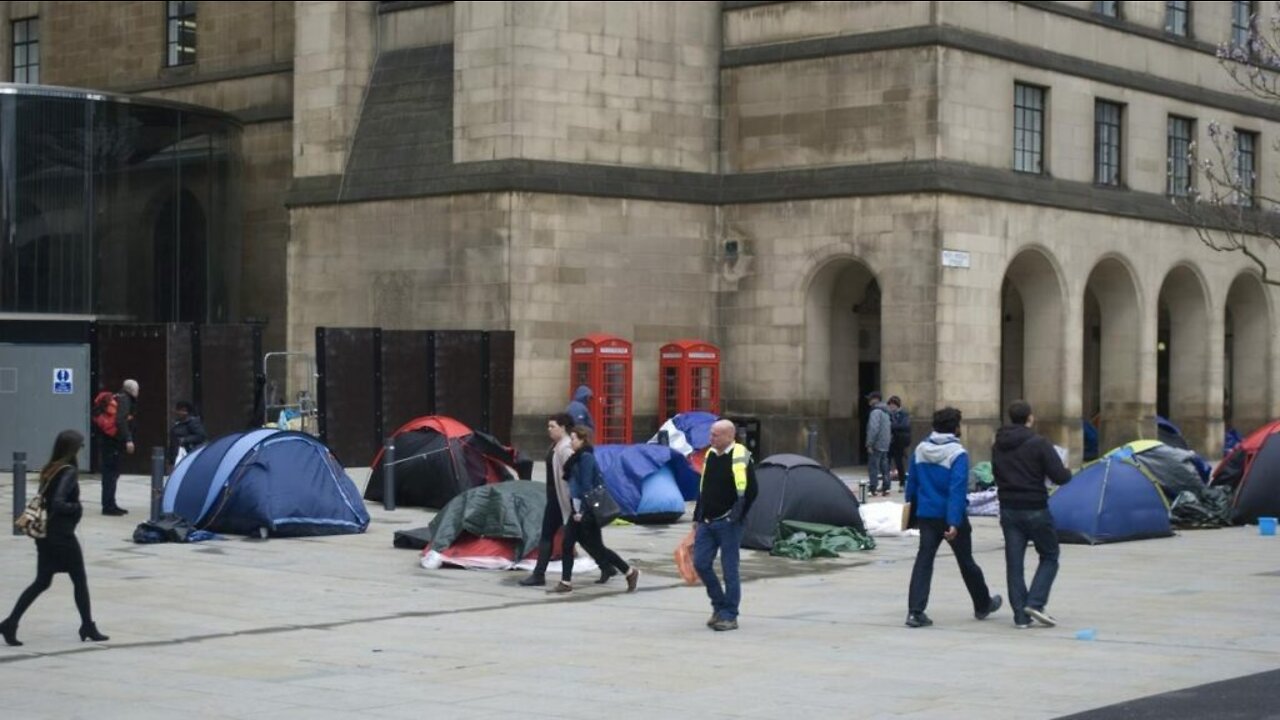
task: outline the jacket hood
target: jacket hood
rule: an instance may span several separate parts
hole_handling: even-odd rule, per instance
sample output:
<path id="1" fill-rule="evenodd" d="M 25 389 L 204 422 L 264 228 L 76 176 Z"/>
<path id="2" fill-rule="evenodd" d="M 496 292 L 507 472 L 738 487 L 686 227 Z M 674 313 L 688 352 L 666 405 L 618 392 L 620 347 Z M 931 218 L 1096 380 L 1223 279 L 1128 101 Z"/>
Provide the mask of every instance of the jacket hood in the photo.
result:
<path id="1" fill-rule="evenodd" d="M 585 403 L 592 398 L 593 394 L 592 390 L 586 385 L 580 385 L 575 391 L 573 398 L 575 402 Z"/>
<path id="2" fill-rule="evenodd" d="M 916 451 L 917 460 L 932 464 L 945 466 L 949 468 L 956 458 L 966 452 L 956 435 L 933 432 L 929 437 L 918 445 Z"/>
<path id="3" fill-rule="evenodd" d="M 997 432 L 995 442 L 996 449 L 1003 451 L 1008 451 L 1016 449 L 1037 436 L 1029 427 L 1018 425 L 1009 425 L 1000 428 Z"/>

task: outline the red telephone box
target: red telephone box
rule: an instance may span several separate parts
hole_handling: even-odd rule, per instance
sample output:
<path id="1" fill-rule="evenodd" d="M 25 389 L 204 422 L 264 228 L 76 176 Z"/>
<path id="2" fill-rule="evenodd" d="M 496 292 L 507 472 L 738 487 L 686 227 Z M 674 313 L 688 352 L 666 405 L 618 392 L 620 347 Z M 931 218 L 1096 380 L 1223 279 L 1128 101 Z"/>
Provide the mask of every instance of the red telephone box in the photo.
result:
<path id="1" fill-rule="evenodd" d="M 572 341 L 571 348 L 570 398 L 578 386 L 587 385 L 594 393 L 588 408 L 596 424 L 596 444 L 630 444 L 632 439 L 632 344 L 626 340 L 610 335 L 597 333 Z"/>
<path id="2" fill-rule="evenodd" d="M 659 407 L 659 422 L 676 414 L 691 411 L 702 411 L 719 414 L 720 408 L 720 369 L 721 353 L 715 345 L 698 340 L 678 340 L 663 346 L 660 350 Z"/>

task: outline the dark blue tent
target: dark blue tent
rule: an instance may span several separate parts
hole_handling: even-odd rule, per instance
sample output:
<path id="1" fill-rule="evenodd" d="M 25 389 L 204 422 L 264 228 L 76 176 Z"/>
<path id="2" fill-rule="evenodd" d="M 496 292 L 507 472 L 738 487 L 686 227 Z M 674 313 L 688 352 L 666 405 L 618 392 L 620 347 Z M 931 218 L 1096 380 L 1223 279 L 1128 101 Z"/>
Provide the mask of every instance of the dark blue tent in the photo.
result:
<path id="1" fill-rule="evenodd" d="M 1093 544 L 1169 536 L 1173 534 L 1169 518 L 1169 508 L 1160 487 L 1143 466 L 1129 458 L 1110 456 L 1087 466 L 1050 496 L 1049 506 L 1061 542 Z"/>
<path id="2" fill-rule="evenodd" d="M 608 489 L 621 509 L 623 518 L 637 523 L 663 523 L 676 522 L 685 511 L 685 502 L 697 498 L 700 478 L 682 454 L 667 446 L 651 444 L 638 445 L 600 445 L 595 448 L 596 458 Z"/>
<path id="3" fill-rule="evenodd" d="M 197 528 L 223 533 L 253 535 L 264 531 L 272 536 L 285 537 L 363 533 L 370 519 L 356 486 L 327 448 L 312 436 L 301 433 L 262 429 L 220 437 L 189 456 L 175 469 L 166 486 L 162 505 L 163 511 L 177 514 Z"/>

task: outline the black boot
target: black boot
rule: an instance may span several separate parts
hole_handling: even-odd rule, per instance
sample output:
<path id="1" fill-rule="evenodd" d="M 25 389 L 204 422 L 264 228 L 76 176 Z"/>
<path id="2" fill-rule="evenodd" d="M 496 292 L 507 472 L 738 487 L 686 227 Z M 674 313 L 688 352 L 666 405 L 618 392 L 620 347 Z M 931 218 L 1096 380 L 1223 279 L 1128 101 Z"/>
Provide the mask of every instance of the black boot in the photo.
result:
<path id="1" fill-rule="evenodd" d="M 614 568 L 610 567 L 604 567 L 599 578 L 595 582 L 595 584 L 604 584 L 619 573 Z"/>
<path id="2" fill-rule="evenodd" d="M 518 583 L 519 585 L 528 587 L 533 586 L 544 586 L 546 583 L 544 575 L 539 573 L 533 573 Z"/>
<path id="3" fill-rule="evenodd" d="M 96 642 L 105 642 L 111 638 L 100 633 L 96 627 L 95 623 L 90 622 L 81 626 L 79 630 L 79 634 L 81 641 L 92 640 Z"/>
<path id="4" fill-rule="evenodd" d="M 10 618 L 6 618 L 0 625 L 0 636 L 2 636 L 6 644 L 10 646 L 21 646 L 24 644 L 16 638 L 17 623 Z"/>

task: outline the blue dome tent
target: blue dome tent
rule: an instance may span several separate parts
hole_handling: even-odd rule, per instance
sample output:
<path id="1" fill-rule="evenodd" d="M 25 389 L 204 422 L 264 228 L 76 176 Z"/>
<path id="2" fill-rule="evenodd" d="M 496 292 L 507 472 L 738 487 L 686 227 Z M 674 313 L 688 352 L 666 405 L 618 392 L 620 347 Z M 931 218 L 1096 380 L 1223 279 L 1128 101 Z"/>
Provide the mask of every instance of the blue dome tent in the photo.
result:
<path id="1" fill-rule="evenodd" d="M 1173 534 L 1169 517 L 1169 507 L 1158 482 L 1151 477 L 1145 467 L 1130 458 L 1110 456 L 1087 466 L 1049 497 L 1049 506 L 1061 542 L 1095 544 L 1169 536 Z"/>
<path id="2" fill-rule="evenodd" d="M 640 445 L 601 445 L 595 447 L 595 455 L 608 490 L 620 507 L 623 519 L 640 524 L 675 523 L 685 513 L 685 502 L 697 499 L 700 481 L 699 475 L 678 451 L 663 445 L 644 444 Z"/>
<path id="3" fill-rule="evenodd" d="M 162 504 L 162 511 L 179 515 L 195 527 L 216 532 L 249 535 L 263 533 L 278 537 L 289 537 L 363 533 L 370 519 L 355 485 L 326 446 L 308 434 L 267 429 L 223 436 L 191 454 L 175 469 L 166 486 Z"/>

